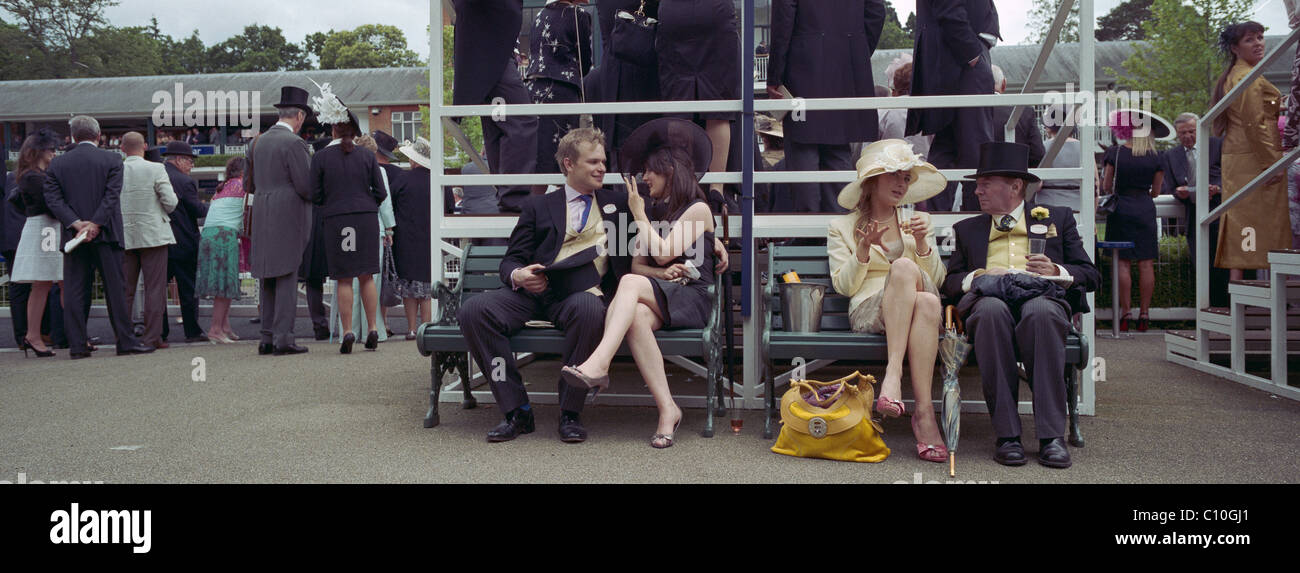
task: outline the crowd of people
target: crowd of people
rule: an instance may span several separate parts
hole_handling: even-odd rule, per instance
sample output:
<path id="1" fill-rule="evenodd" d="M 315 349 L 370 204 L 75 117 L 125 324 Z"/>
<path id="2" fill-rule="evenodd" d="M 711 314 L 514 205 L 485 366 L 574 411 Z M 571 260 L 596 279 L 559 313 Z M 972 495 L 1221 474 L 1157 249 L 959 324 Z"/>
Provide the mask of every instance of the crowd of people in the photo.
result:
<path id="1" fill-rule="evenodd" d="M 315 338 L 324 340 L 335 330 L 323 311 L 323 281 L 334 279 L 340 353 L 349 354 L 358 340 L 370 351 L 385 337 L 385 301 L 401 300 L 411 325 L 430 320 L 430 147 L 422 137 L 399 149 L 413 163 L 409 174 L 392 164 L 399 143 L 383 132 L 363 133 L 356 115 L 325 87 L 317 97 L 296 86 L 282 88 L 277 122 L 226 165 L 224 180 L 209 205 L 197 199 L 191 141 L 171 140 L 162 166 L 144 160 L 144 138 L 128 132 L 119 143 L 125 158 L 95 148 L 102 135 L 95 119 L 79 115 L 69 122 L 76 147 L 56 158 L 59 136 L 42 131 L 24 141 L 13 183 L 13 203 L 26 220 L 13 255 L 13 282 L 26 287 L 20 344 L 42 356 L 53 355 L 43 334 L 57 305 L 72 358 L 91 356 L 86 329 L 91 277 L 101 273 L 119 355 L 166 349 L 165 282 L 176 279 L 187 341 L 227 342 L 237 339 L 229 323 L 229 305 L 240 296 L 238 273 L 245 269 L 260 282 L 260 355 L 302 354 L 293 329 L 299 281 L 306 283 Z M 816 183 L 790 185 L 788 203 L 795 211 L 839 213 L 828 225 L 826 241 L 834 290 L 848 297 L 852 330 L 886 335 L 889 359 L 874 408 L 884 416 L 903 416 L 902 381 L 906 359 L 915 396 L 930 397 L 943 301 L 954 302 L 971 335 L 995 432 L 994 460 L 1010 466 L 1027 463 L 1018 413 L 1019 361 L 1031 382 L 1039 463 L 1059 469 L 1072 465 L 1065 443 L 1064 342 L 1073 315 L 1089 312 L 1086 293 L 1097 290 L 1099 274 L 1073 215 L 1089 197 L 1072 181 L 1042 181 L 1029 171 L 1043 156 L 1044 142 L 1032 115 L 1017 124 L 1014 141 L 1001 141 L 1010 108 L 936 108 L 932 109 L 811 111 L 765 126 L 783 140 L 787 170 L 857 170 L 857 179 L 842 187 Z M 601 115 L 587 128 L 576 117 L 504 115 L 483 118 L 487 162 L 493 173 L 560 172 L 566 184 L 549 194 L 522 184 L 496 192 L 496 209 L 520 214 L 499 273 L 504 287 L 467 300 L 457 316 L 473 358 L 485 372 L 505 419 L 486 435 L 497 443 L 534 431 L 536 421 L 508 339 L 532 320 L 548 321 L 566 334 L 558 380 L 560 440 L 579 443 L 588 437 L 580 416 L 588 394 L 608 387 L 610 362 L 626 342 L 660 412 L 651 447 L 671 447 L 684 413 L 671 396 L 654 330 L 703 327 L 711 307 L 707 289 L 729 263 L 712 223 L 727 202 L 720 186 L 701 187 L 702 175 L 727 169 L 734 119 L 730 113 Z M 591 67 L 593 23 L 579 0 L 555 0 L 537 14 L 524 76 L 512 62 L 521 16 L 518 2 L 456 0 L 454 104 L 734 99 L 738 62 L 724 56 L 738 43 L 730 0 L 600 1 L 602 66 Z M 1209 196 L 1225 200 L 1279 158 L 1285 144 L 1278 131 L 1280 92 L 1261 77 L 1216 123 L 1212 142 L 1197 146 L 1194 113 L 1175 120 L 1179 145 L 1160 153 L 1134 111 L 1109 118 L 1117 143 L 1104 154 L 1098 188 L 1110 199 L 1106 239 L 1134 242 L 1119 255 L 1139 268 L 1139 330 L 1147 329 L 1158 233 L 1153 197 L 1167 192 L 1193 208 L 1197 154 L 1211 153 Z M 768 92 L 771 97 L 869 97 L 878 93 L 870 65 L 885 14 L 877 0 L 774 3 Z M 890 66 L 885 92 L 892 96 L 1002 93 L 1007 82 L 988 55 L 998 38 L 997 10 L 990 0 L 919 2 L 916 50 Z M 1280 177 L 1223 217 L 1214 263 L 1239 278 L 1244 270 L 1266 268 L 1265 253 L 1289 245 L 1285 184 Z M 1263 56 L 1263 26 L 1250 22 L 1229 26 L 1220 38 L 1229 62 L 1214 89 L 1216 101 L 1243 79 Z M 915 401 L 912 423 L 918 458 L 936 463 L 949 459 L 929 398 Z M 978 211 L 955 225 L 951 258 L 941 260 L 929 211 Z M 658 19 L 653 43 L 617 40 L 637 37 L 619 11 Z M 133 334 L 129 309 L 137 276 L 144 276 L 145 329 Z M 493 190 L 445 189 L 445 205 L 490 200 Z M 1055 166 L 1078 167 L 1083 148 L 1067 138 Z M 1131 269 L 1120 266 L 1121 320 L 1127 330 Z M 206 335 L 197 323 L 197 297 L 213 298 L 213 315 Z M 938 171 L 948 168 L 976 170 L 961 190 Z M 313 119 L 330 132 L 309 146 L 300 132 Z M 614 190 L 602 183 L 608 169 L 634 175 Z M 1245 250 L 1236 238 L 1247 227 L 1256 229 L 1258 247 Z M 1061 135 L 1049 122 L 1047 146 Z"/>

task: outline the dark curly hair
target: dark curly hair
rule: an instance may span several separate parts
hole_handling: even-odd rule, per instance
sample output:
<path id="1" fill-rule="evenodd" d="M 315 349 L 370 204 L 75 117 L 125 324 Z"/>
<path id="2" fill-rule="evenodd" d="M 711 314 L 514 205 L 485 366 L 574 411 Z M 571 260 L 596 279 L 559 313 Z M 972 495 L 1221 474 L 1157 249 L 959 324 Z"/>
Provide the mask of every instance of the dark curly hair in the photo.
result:
<path id="1" fill-rule="evenodd" d="M 21 147 L 16 167 L 15 178 L 20 178 L 29 171 L 40 170 L 39 163 L 42 155 L 47 151 L 57 150 L 61 143 L 62 138 L 58 134 L 47 128 L 43 128 L 25 139 Z"/>
<path id="2" fill-rule="evenodd" d="M 1254 21 L 1247 21 L 1227 25 L 1220 33 L 1218 39 L 1218 48 L 1225 57 L 1226 61 L 1225 68 L 1215 84 L 1210 105 L 1212 107 L 1220 101 L 1226 93 L 1225 85 L 1229 74 L 1236 63 L 1237 59 L 1236 55 L 1232 50 L 1240 41 L 1249 35 L 1258 33 L 1262 35 L 1265 30 L 1263 25 Z M 1225 113 L 1214 118 L 1213 131 L 1215 135 L 1222 136 L 1227 126 L 1227 114 Z"/>

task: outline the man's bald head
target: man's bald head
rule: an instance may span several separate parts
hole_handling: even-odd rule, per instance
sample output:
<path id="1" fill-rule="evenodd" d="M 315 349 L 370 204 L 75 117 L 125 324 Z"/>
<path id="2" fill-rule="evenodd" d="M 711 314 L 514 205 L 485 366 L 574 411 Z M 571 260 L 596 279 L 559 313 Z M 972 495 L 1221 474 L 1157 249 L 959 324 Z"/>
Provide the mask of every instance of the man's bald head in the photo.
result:
<path id="1" fill-rule="evenodd" d="M 143 157 L 146 149 L 146 143 L 144 138 L 139 132 L 128 132 L 123 136 L 120 146 L 121 150 L 128 156 L 139 156 Z"/>

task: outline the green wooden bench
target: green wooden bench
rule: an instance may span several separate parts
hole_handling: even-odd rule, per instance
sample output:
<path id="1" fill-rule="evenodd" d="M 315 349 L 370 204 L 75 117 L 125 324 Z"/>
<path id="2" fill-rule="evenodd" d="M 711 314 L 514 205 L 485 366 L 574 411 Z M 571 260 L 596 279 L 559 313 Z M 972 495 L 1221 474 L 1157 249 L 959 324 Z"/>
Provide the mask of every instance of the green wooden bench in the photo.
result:
<path id="1" fill-rule="evenodd" d="M 499 268 L 506 251 L 505 246 L 469 246 L 465 251 L 459 279 L 453 288 L 437 283 L 435 296 L 439 302 L 438 313 L 433 322 L 420 325 L 417 331 L 417 349 L 422 356 L 431 357 L 431 384 L 429 408 L 424 420 L 424 427 L 430 428 L 439 424 L 438 410 L 443 376 L 454 370 L 460 375 L 463 394 L 462 408 L 469 409 L 477 405 L 471 391 L 468 356 L 469 347 L 459 327 L 456 315 L 462 303 L 468 298 L 503 286 L 499 276 Z M 706 328 L 655 332 L 663 354 L 702 358 L 707 371 L 706 400 L 708 413 L 702 435 L 711 438 L 714 433 L 714 414 L 722 415 L 722 404 L 719 397 L 722 390 L 723 341 L 721 329 L 722 290 L 716 287 L 709 289 L 715 303 Z M 511 347 L 514 352 L 556 353 L 563 343 L 563 333 L 556 329 L 525 328 L 510 339 Z M 618 355 L 631 356 L 625 343 L 619 350 Z"/>
<path id="2" fill-rule="evenodd" d="M 885 335 L 855 333 L 850 330 L 848 314 L 849 297 L 838 294 L 831 287 L 829 262 L 826 246 L 785 246 L 769 245 L 769 276 L 778 277 L 789 270 L 796 271 L 802 282 L 828 285 L 824 300 L 820 332 L 812 333 L 787 332 L 783 330 L 778 280 L 770 278 L 766 281 L 759 368 L 765 385 L 767 405 L 764 437 L 773 438 L 779 413 L 776 402 L 774 361 L 800 358 L 806 361 L 818 359 L 867 361 L 884 364 L 888 357 Z M 1065 378 L 1067 393 L 1071 444 L 1077 447 L 1084 446 L 1078 422 L 1077 389 L 1077 370 L 1084 368 L 1089 355 L 1089 339 L 1072 324 L 1066 340 L 1066 363 Z M 975 360 L 973 351 L 966 364 L 973 364 Z"/>

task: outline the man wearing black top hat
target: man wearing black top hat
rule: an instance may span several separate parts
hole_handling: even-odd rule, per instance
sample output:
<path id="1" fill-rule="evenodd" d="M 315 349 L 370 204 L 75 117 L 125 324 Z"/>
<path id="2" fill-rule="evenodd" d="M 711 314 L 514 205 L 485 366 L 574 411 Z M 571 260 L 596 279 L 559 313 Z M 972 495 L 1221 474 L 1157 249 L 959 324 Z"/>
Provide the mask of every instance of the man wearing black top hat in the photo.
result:
<path id="1" fill-rule="evenodd" d="M 1028 172 L 1029 146 L 1008 142 L 990 142 L 982 145 L 975 193 L 983 214 L 960 221 L 953 227 L 956 243 L 941 292 L 950 300 L 960 300 L 957 310 L 966 322 L 983 382 L 983 391 L 997 439 L 995 461 L 1004 465 L 1022 465 L 1027 462 L 1020 437 L 1018 360 L 1024 362 L 1033 394 L 1035 433 L 1040 441 L 1039 464 L 1064 469 L 1072 463 L 1065 443 L 1066 401 L 1064 378 L 1065 340 L 1072 314 L 1089 312 L 1085 293 L 1096 290 L 1100 277 L 1079 235 L 1071 208 L 1032 204 L 1025 201 L 1025 186 L 1039 179 Z M 1026 272 L 1040 276 L 1061 288 L 1038 282 L 1046 293 L 1012 305 L 994 293 L 1006 275 Z M 1030 246 L 1040 240 L 1044 242 L 1043 254 L 1030 254 Z"/>
<path id="2" fill-rule="evenodd" d="M 388 187 L 390 192 L 397 188 L 405 171 L 393 163 L 396 159 L 394 152 L 400 144 L 396 139 L 389 134 L 381 130 L 376 130 L 372 134 L 378 149 L 376 160 L 387 176 Z"/>
<path id="3" fill-rule="evenodd" d="M 532 100 L 520 77 L 513 55 L 522 25 L 522 0 L 454 0 L 456 19 L 454 25 L 454 68 L 453 105 L 514 104 L 531 104 Z M 481 118 L 485 150 L 491 170 L 499 174 L 519 174 L 534 173 L 536 165 L 538 118 L 532 115 L 507 114 Z M 497 198 L 502 212 L 520 212 L 523 202 L 531 192 L 530 185 L 520 185 L 501 189 Z"/>
<path id="4" fill-rule="evenodd" d="M 280 355 L 306 353 L 307 348 L 296 345 L 293 328 L 296 313 L 297 275 L 312 229 L 311 189 L 309 182 L 310 157 L 307 144 L 297 133 L 313 114 L 307 90 L 286 85 L 282 90 L 281 101 L 274 106 L 278 109 L 279 122 L 250 142 L 244 177 L 245 191 L 254 195 L 252 208 L 251 259 L 253 277 L 260 279 L 261 333 L 258 353 Z"/>
<path id="5" fill-rule="evenodd" d="M 167 279 L 176 281 L 186 342 L 206 342 L 207 338 L 198 322 L 198 301 L 195 290 L 196 285 L 198 250 L 200 239 L 198 220 L 207 215 L 207 206 L 200 201 L 196 182 L 188 175 L 193 168 L 195 155 L 190 144 L 180 141 L 173 141 L 168 143 L 163 153 L 165 167 L 173 190 L 178 200 L 176 208 L 170 215 L 170 223 L 176 242 L 168 247 Z M 170 331 L 170 321 L 164 308 L 162 335 L 162 340 L 166 341 Z"/>

